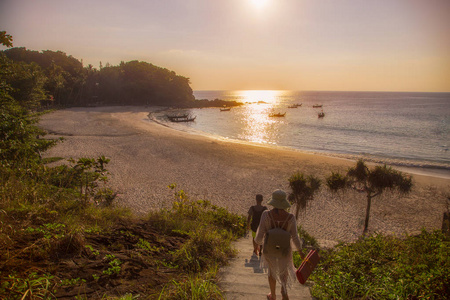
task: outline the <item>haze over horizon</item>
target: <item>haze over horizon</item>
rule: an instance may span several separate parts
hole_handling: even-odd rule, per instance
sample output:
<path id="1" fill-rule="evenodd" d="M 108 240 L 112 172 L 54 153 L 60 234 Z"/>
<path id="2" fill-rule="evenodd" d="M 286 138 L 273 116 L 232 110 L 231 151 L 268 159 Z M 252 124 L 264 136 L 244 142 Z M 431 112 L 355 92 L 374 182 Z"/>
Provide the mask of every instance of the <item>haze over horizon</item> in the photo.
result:
<path id="1" fill-rule="evenodd" d="M 97 68 L 102 64 L 118 65 L 121 61 L 139 60 L 172 70 L 181 76 L 189 77 L 193 90 L 321 90 L 344 91 L 403 91 L 450 92 L 450 0 L 340 0 L 167 0 L 163 1 L 149 0 L 111 1 L 1 0 L 0 5 L 0 29 L 13 36 L 14 46 L 35 50 L 60 50 Z"/>

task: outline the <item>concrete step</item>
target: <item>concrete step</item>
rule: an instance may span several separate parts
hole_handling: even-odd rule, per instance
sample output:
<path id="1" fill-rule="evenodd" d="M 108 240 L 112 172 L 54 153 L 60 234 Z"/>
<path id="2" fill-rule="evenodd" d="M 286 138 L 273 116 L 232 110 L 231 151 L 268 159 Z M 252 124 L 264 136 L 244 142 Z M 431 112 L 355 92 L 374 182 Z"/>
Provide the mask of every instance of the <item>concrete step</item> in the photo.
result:
<path id="1" fill-rule="evenodd" d="M 223 268 L 219 272 L 219 286 L 223 292 L 225 299 L 230 300 L 251 300 L 255 299 L 264 300 L 270 291 L 267 276 L 267 270 L 260 266 L 260 257 L 253 255 L 253 248 L 251 235 L 237 241 L 235 245 L 239 252 L 237 256 L 231 260 L 228 266 Z M 305 299 L 312 300 L 308 286 L 296 282 L 288 291 L 290 300 L 301 300 Z M 280 287 L 277 284 L 277 299 L 281 299 Z"/>

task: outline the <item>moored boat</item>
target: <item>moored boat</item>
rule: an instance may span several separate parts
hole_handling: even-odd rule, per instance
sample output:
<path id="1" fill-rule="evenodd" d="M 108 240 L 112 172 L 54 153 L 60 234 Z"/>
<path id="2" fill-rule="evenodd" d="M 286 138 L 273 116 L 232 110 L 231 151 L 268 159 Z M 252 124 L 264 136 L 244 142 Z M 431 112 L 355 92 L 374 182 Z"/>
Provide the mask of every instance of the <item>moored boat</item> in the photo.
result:
<path id="1" fill-rule="evenodd" d="M 189 116 L 182 118 L 175 118 L 169 120 L 172 122 L 191 122 L 195 120 L 196 118 L 196 116 L 192 117 Z"/>
<path id="2" fill-rule="evenodd" d="M 270 112 L 269 117 L 284 117 L 286 113 L 286 112 L 284 113 L 271 113 Z"/>
<path id="3" fill-rule="evenodd" d="M 183 114 L 173 115 L 166 115 L 166 116 L 169 120 L 184 119 L 189 117 L 189 114 L 187 113 Z"/>
<path id="4" fill-rule="evenodd" d="M 299 103 L 295 104 L 293 104 L 287 107 L 290 108 L 295 108 L 303 106 L 302 105 L 302 103 L 297 104 Z"/>

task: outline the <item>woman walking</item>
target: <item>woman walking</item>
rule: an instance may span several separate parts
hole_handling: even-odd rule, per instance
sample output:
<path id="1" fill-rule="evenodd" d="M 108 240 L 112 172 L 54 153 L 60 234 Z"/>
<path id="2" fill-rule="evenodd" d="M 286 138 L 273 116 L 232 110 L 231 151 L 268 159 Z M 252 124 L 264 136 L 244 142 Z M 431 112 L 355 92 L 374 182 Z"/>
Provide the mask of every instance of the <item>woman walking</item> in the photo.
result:
<path id="1" fill-rule="evenodd" d="M 258 245 L 263 245 L 263 254 L 262 256 L 264 264 L 268 269 L 268 279 L 270 288 L 270 292 L 267 296 L 267 300 L 276 300 L 276 282 L 280 282 L 282 299 L 287 300 L 289 299 L 287 291 L 287 287 L 296 280 L 295 269 L 292 255 L 291 240 L 298 251 L 302 259 L 306 257 L 302 250 L 302 245 L 297 230 L 296 220 L 294 215 L 286 211 L 290 206 L 285 192 L 281 190 L 277 190 L 272 193 L 272 197 L 267 204 L 274 207 L 269 211 L 264 211 L 256 234 L 255 241 Z"/>

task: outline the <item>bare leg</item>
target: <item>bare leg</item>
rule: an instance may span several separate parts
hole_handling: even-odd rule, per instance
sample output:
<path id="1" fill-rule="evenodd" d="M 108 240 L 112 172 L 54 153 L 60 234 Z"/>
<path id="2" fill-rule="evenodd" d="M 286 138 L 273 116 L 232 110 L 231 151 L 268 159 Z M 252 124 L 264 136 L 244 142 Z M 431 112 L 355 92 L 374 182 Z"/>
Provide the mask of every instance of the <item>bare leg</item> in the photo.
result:
<path id="1" fill-rule="evenodd" d="M 286 289 L 282 287 L 281 289 L 282 299 L 285 300 L 289 300 L 288 293 L 287 295 L 287 290 L 284 290 Z"/>
<path id="2" fill-rule="evenodd" d="M 258 245 L 253 238 L 253 246 L 255 255 L 258 255 L 258 251 L 257 253 L 259 247 L 258 246 Z"/>
<path id="3" fill-rule="evenodd" d="M 289 300 L 288 294 L 287 291 L 287 284 L 286 286 L 287 280 L 287 271 L 284 276 L 283 274 L 280 279 L 281 279 L 283 283 L 281 287 L 281 291 L 282 299 L 285 300 Z"/>
<path id="4" fill-rule="evenodd" d="M 275 279 L 269 275 L 268 278 L 270 288 L 271 292 L 272 299 L 275 300 L 276 298 L 276 279 Z"/>

